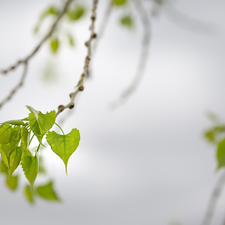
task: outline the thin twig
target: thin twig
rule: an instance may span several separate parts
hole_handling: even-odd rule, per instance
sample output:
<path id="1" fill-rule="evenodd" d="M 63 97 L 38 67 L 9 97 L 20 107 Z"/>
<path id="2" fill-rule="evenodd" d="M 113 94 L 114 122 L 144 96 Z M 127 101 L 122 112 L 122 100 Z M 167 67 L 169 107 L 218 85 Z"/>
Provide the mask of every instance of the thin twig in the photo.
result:
<path id="1" fill-rule="evenodd" d="M 213 214 L 215 210 L 216 204 L 221 194 L 223 187 L 223 186 L 225 182 L 225 172 L 223 172 L 216 184 L 214 189 L 210 197 L 206 211 L 202 222 L 202 225 L 209 225 L 212 219 Z"/>
<path id="2" fill-rule="evenodd" d="M 80 77 L 80 79 L 77 85 L 76 90 L 69 95 L 70 99 L 70 102 L 66 105 L 59 105 L 58 108 L 56 115 L 57 116 L 63 111 L 67 108 L 71 109 L 74 108 L 75 104 L 75 99 L 77 95 L 79 92 L 84 90 L 84 77 L 86 77 L 88 76 L 90 60 L 91 60 L 92 52 L 91 46 L 93 39 L 95 39 L 97 36 L 95 32 L 96 11 L 98 1 L 99 0 L 93 0 L 92 14 L 91 17 L 91 25 L 89 29 L 90 29 L 91 33 L 89 39 L 85 44 L 87 48 L 87 55 L 85 59 L 85 62 L 83 72 Z"/>
<path id="3" fill-rule="evenodd" d="M 23 86 L 25 78 L 26 78 L 27 73 L 27 69 L 28 65 L 27 62 L 24 62 L 24 70 L 21 78 L 19 82 L 13 89 L 5 99 L 1 101 L 3 102 L 0 103 L 0 108 L 14 96 L 19 89 Z"/>
<path id="4" fill-rule="evenodd" d="M 112 103 L 110 107 L 115 108 L 124 103 L 128 98 L 137 88 L 144 74 L 149 54 L 149 50 L 151 34 L 151 25 L 148 16 L 148 14 L 143 6 L 141 1 L 139 0 L 133 0 L 134 4 L 135 2 L 135 7 L 138 11 L 139 16 L 140 16 L 143 27 L 143 32 L 144 30 L 142 45 L 141 53 L 136 71 L 135 75 L 131 83 L 127 89 L 123 92 L 119 99 Z"/>
<path id="5" fill-rule="evenodd" d="M 25 59 L 20 60 L 13 65 L 7 69 L 3 70 L 0 70 L 0 74 L 1 73 L 5 75 L 9 72 L 17 68 L 18 66 L 23 64 L 24 66 L 24 71 L 21 79 L 19 83 L 10 93 L 0 104 L 0 108 L 8 101 L 13 97 L 18 90 L 23 84 L 27 73 L 27 69 L 29 61 L 37 52 L 50 36 L 51 36 L 60 20 L 66 12 L 70 4 L 73 0 L 67 0 L 62 10 L 59 14 L 52 26 L 48 32 L 34 49 L 29 55 L 24 58 Z"/>

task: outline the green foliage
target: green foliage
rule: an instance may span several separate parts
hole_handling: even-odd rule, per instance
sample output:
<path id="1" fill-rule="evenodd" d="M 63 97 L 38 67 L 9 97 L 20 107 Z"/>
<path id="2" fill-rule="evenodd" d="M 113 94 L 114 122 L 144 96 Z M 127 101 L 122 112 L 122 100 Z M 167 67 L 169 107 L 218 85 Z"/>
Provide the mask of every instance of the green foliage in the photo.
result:
<path id="1" fill-rule="evenodd" d="M 127 2 L 127 0 L 113 0 L 113 5 L 117 6 L 121 6 L 126 4 Z"/>
<path id="2" fill-rule="evenodd" d="M 129 15 L 125 15 L 127 16 L 123 16 L 120 20 L 120 23 L 124 26 L 130 28 L 134 27 L 133 26 L 133 20 L 131 16 Z"/>
<path id="3" fill-rule="evenodd" d="M 17 189 L 18 185 L 18 176 L 11 176 L 6 179 L 6 184 L 9 188 L 9 189 L 13 190 L 13 191 Z"/>
<path id="4" fill-rule="evenodd" d="M 79 131 L 77 129 L 73 129 L 69 134 L 65 135 L 66 134 L 60 135 L 55 132 L 50 130 L 55 123 L 56 115 L 55 111 L 48 112 L 44 114 L 27 105 L 27 107 L 30 112 L 28 117 L 20 120 L 12 120 L 2 123 L 0 127 L 0 151 L 1 155 L 0 166 L 0 173 L 4 174 L 6 178 L 6 183 L 9 189 L 13 190 L 17 190 L 19 175 L 13 175 L 14 171 L 21 165 L 25 176 L 31 185 L 24 188 L 24 193 L 27 199 L 30 203 L 34 203 L 34 197 L 31 191 L 35 191 L 34 183 L 39 172 L 40 173 L 44 173 L 45 171 L 42 159 L 39 150 L 42 143 L 42 138 L 46 135 L 48 143 L 50 144 L 52 149 L 63 161 L 65 163 L 66 171 L 67 173 L 67 165 L 69 158 L 79 145 L 80 137 Z M 36 190 L 39 196 L 40 197 L 46 200 L 50 200 L 59 201 L 59 199 L 53 188 L 53 181 L 45 185 L 39 186 Z M 35 151 L 31 151 L 30 146 L 34 136 L 40 143 Z M 40 158 L 40 165 L 39 162 L 39 156 Z"/>
<path id="5" fill-rule="evenodd" d="M 58 38 L 56 37 L 55 37 L 51 39 L 50 44 L 51 51 L 55 54 L 58 52 L 59 47 L 60 43 Z"/>
<path id="6" fill-rule="evenodd" d="M 72 131 L 66 135 L 60 135 L 53 131 L 48 133 L 46 137 L 47 140 L 50 145 L 52 150 L 62 159 L 65 165 L 65 169 L 67 174 L 67 164 L 70 157 L 77 148 L 79 144 L 80 139 L 80 135 L 78 130 L 76 129 L 72 129 Z"/>
<path id="7" fill-rule="evenodd" d="M 85 8 L 83 6 L 79 5 L 74 5 L 74 7 L 67 12 L 67 16 L 70 21 L 76 21 L 80 19 L 80 18 L 84 16 L 85 12 Z"/>
<path id="8" fill-rule="evenodd" d="M 220 169 L 220 168 L 225 166 L 225 139 L 224 139 L 218 144 L 217 151 L 217 157 L 218 165 L 218 169 Z"/>
<path id="9" fill-rule="evenodd" d="M 31 189 L 29 185 L 26 185 L 24 189 L 24 194 L 26 198 L 30 204 L 34 204 L 34 199 Z"/>
<path id="10" fill-rule="evenodd" d="M 69 45 L 73 47 L 75 44 L 74 43 L 74 39 L 72 35 L 73 34 L 68 33 L 67 38 L 68 36 L 68 41 Z"/>
<path id="11" fill-rule="evenodd" d="M 34 182 L 37 176 L 38 170 L 38 160 L 37 155 L 33 156 L 30 152 L 29 150 L 28 153 L 22 157 L 21 164 L 25 176 L 30 183 L 32 189 L 33 191 L 33 188 Z"/>
<path id="12" fill-rule="evenodd" d="M 44 185 L 40 186 L 37 187 L 36 191 L 38 195 L 42 198 L 47 199 L 45 200 L 56 201 L 60 201 L 60 200 L 56 194 L 53 188 L 53 183 L 52 181 Z"/>

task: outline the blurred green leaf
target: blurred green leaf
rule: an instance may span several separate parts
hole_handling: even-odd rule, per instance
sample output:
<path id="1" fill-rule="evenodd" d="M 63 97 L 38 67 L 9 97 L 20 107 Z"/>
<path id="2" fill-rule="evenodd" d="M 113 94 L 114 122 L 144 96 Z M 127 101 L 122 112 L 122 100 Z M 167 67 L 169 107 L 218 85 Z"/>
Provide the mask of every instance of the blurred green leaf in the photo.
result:
<path id="1" fill-rule="evenodd" d="M 205 138 L 210 142 L 214 144 L 219 143 L 217 142 L 221 140 L 222 133 L 224 137 L 225 135 L 225 127 L 223 126 L 216 126 L 208 130 L 204 133 Z"/>
<path id="2" fill-rule="evenodd" d="M 74 39 L 72 35 L 72 34 L 69 33 L 67 34 L 68 40 L 69 45 L 73 47 L 74 45 Z"/>
<path id="3" fill-rule="evenodd" d="M 74 9 L 71 10 L 67 12 L 67 17 L 68 15 L 69 20 L 74 21 L 79 20 L 85 13 L 85 8 L 83 6 L 79 5 L 75 5 Z"/>
<path id="4" fill-rule="evenodd" d="M 52 151 L 58 155 L 63 161 L 65 165 L 66 173 L 67 175 L 67 164 L 70 157 L 77 148 L 79 144 L 80 138 L 80 134 L 78 130 L 76 129 L 72 129 L 72 131 L 66 135 L 60 135 L 53 131 L 47 133 L 46 138 L 48 142 L 51 147 Z"/>
<path id="5" fill-rule="evenodd" d="M 60 201 L 60 200 L 56 194 L 53 188 L 53 182 L 49 182 L 48 184 L 40 186 L 38 186 L 36 190 L 38 195 L 46 200 L 55 201 Z"/>
<path id="6" fill-rule="evenodd" d="M 18 183 L 18 176 L 9 176 L 11 177 L 7 177 L 6 181 L 6 185 L 12 190 L 13 190 L 13 191 L 17 189 Z"/>
<path id="7" fill-rule="evenodd" d="M 53 6 L 51 6 L 45 10 L 41 15 L 40 20 L 42 20 L 46 18 L 47 16 L 52 15 L 57 16 L 59 13 L 57 9 Z"/>
<path id="8" fill-rule="evenodd" d="M 35 181 L 37 176 L 38 170 L 38 160 L 37 155 L 33 156 L 30 152 L 31 151 L 27 151 L 27 154 L 22 156 L 21 165 L 24 172 L 24 174 L 28 181 L 30 182 L 31 188 L 33 190 L 34 181 Z"/>
<path id="9" fill-rule="evenodd" d="M 43 159 L 40 155 L 39 157 L 39 166 L 38 173 L 45 174 L 45 170 L 44 166 Z"/>
<path id="10" fill-rule="evenodd" d="M 53 53 L 56 54 L 58 50 L 59 46 L 60 42 L 59 44 L 59 39 L 56 37 L 55 37 L 51 39 L 50 43 L 50 47 Z"/>
<path id="11" fill-rule="evenodd" d="M 223 139 L 218 145 L 217 151 L 217 155 L 218 169 L 220 169 L 220 168 L 225 166 L 225 139 Z"/>
<path id="12" fill-rule="evenodd" d="M 119 6 L 123 5 L 127 3 L 127 0 L 113 0 L 113 5 Z"/>
<path id="13" fill-rule="evenodd" d="M 8 168 L 2 160 L 0 162 L 0 172 L 5 174 L 8 175 Z"/>
<path id="14" fill-rule="evenodd" d="M 29 185 L 26 185 L 24 189 L 24 194 L 26 198 L 30 204 L 34 204 L 34 197 L 32 193 L 31 189 Z"/>
<path id="15" fill-rule="evenodd" d="M 133 20 L 131 16 L 129 15 L 125 15 L 127 16 L 123 16 L 120 20 L 120 23 L 124 26 L 128 27 L 129 28 L 133 27 Z"/>

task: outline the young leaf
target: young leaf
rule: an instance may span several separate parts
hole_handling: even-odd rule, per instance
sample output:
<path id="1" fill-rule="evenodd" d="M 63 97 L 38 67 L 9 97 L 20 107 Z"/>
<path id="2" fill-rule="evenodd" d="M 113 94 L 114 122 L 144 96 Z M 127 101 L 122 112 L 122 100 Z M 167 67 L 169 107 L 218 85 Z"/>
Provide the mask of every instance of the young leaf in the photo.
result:
<path id="1" fill-rule="evenodd" d="M 2 158 L 2 159 L 7 167 L 9 167 L 9 161 L 11 153 L 13 152 L 18 145 L 20 141 L 21 137 L 20 127 L 18 126 L 11 128 L 7 130 L 7 132 L 10 131 L 10 135 L 7 134 L 8 141 L 5 135 L 5 143 L 1 144 L 0 145 L 0 150 Z"/>
<path id="2" fill-rule="evenodd" d="M 3 144 L 8 142 L 10 137 L 11 132 L 12 132 L 11 130 L 12 128 L 9 124 L 5 123 L 0 127 L 0 144 Z"/>
<path id="3" fill-rule="evenodd" d="M 70 11 L 68 11 L 67 15 L 70 20 L 73 21 L 79 20 L 84 14 L 85 12 L 85 8 L 82 6 L 80 6 L 76 5 L 74 9 Z"/>
<path id="4" fill-rule="evenodd" d="M 43 114 L 39 111 L 37 111 L 31 107 L 29 106 L 27 106 L 31 113 L 29 115 L 29 121 L 31 129 L 37 138 L 40 143 L 42 144 L 42 139 L 46 132 L 51 129 L 55 122 L 55 111 L 52 111 L 48 113 L 44 114 Z"/>
<path id="5" fill-rule="evenodd" d="M 128 15 L 123 17 L 120 19 L 121 24 L 124 26 L 129 27 L 127 28 L 132 28 L 133 26 L 133 20 L 131 16 Z"/>
<path id="6" fill-rule="evenodd" d="M 58 50 L 59 46 L 59 39 L 56 37 L 55 37 L 51 39 L 50 43 L 50 47 L 53 53 L 56 54 Z"/>
<path id="7" fill-rule="evenodd" d="M 73 34 L 69 34 L 68 32 L 67 38 L 68 36 L 68 41 L 69 45 L 73 47 L 74 45 L 74 39 L 72 35 Z"/>
<path id="8" fill-rule="evenodd" d="M 60 201 L 60 200 L 56 194 L 52 186 L 53 186 L 53 182 L 49 182 L 48 184 L 37 187 L 37 189 L 36 190 L 38 195 L 43 198 L 47 200 L 54 201 Z"/>
<path id="9" fill-rule="evenodd" d="M 32 191 L 33 189 L 34 182 L 37 176 L 38 170 L 38 160 L 37 155 L 33 156 L 30 152 L 29 150 L 26 155 L 23 155 L 21 162 L 22 168 L 24 172 L 25 176 L 30 183 L 31 187 Z"/>
<path id="10" fill-rule="evenodd" d="M 2 160 L 0 162 L 0 172 L 5 174 L 8 175 L 8 168 Z"/>
<path id="11" fill-rule="evenodd" d="M 26 185 L 24 189 L 24 194 L 26 198 L 29 202 L 29 203 L 34 204 L 34 197 L 32 193 L 31 189 L 29 185 Z"/>
<path id="12" fill-rule="evenodd" d="M 50 15 L 54 15 L 57 16 L 58 15 L 58 11 L 54 6 L 50 6 L 48 9 L 43 12 L 40 18 L 40 20 L 42 20 L 46 18 L 46 17 Z"/>
<path id="13" fill-rule="evenodd" d="M 218 145 L 217 151 L 217 155 L 218 169 L 220 169 L 220 168 L 225 166 L 225 139 L 223 139 Z"/>
<path id="14" fill-rule="evenodd" d="M 126 4 L 127 0 L 113 0 L 113 5 L 120 6 Z"/>
<path id="15" fill-rule="evenodd" d="M 16 148 L 11 154 L 9 160 L 9 175 L 10 177 L 19 165 L 21 160 L 22 152 L 22 148 L 20 147 L 16 147 Z"/>
<path id="16" fill-rule="evenodd" d="M 76 129 L 72 129 L 72 131 L 66 135 L 60 135 L 53 131 L 52 132 L 48 132 L 46 136 L 47 141 L 51 147 L 52 151 L 56 153 L 63 161 L 65 165 L 66 175 L 67 173 L 67 164 L 70 157 L 77 148 L 79 144 L 80 139 L 80 135 L 78 130 Z"/>
<path id="17" fill-rule="evenodd" d="M 21 146 L 22 150 L 26 153 L 28 149 L 29 146 L 30 134 L 27 129 L 26 127 L 22 127 L 21 130 Z"/>
<path id="18" fill-rule="evenodd" d="M 6 185 L 12 190 L 13 190 L 13 191 L 17 189 L 18 183 L 18 176 L 10 176 L 12 177 L 7 177 L 6 181 Z"/>

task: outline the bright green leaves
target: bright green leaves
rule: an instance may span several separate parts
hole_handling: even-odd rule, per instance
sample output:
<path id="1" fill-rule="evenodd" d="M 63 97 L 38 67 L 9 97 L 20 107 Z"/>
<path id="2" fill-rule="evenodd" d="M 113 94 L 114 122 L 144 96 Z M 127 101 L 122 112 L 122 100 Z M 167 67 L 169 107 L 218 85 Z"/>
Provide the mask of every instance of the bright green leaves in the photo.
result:
<path id="1" fill-rule="evenodd" d="M 125 15 L 127 16 L 123 16 L 120 20 L 120 23 L 124 26 L 130 28 L 134 27 L 133 26 L 133 20 L 131 16 L 129 15 Z"/>
<path id="2" fill-rule="evenodd" d="M 85 8 L 83 6 L 79 5 L 74 5 L 74 7 L 70 10 L 67 12 L 67 17 L 68 17 L 70 21 L 76 21 L 80 19 L 85 13 Z"/>
<path id="3" fill-rule="evenodd" d="M 127 0 L 113 0 L 113 5 L 117 6 L 121 6 L 126 4 L 127 2 Z"/>
<path id="4" fill-rule="evenodd" d="M 7 180 L 6 178 L 6 184 L 10 189 L 14 191 L 15 190 L 17 189 L 18 185 L 18 176 L 11 176 L 10 178 L 9 176 Z"/>
<path id="5" fill-rule="evenodd" d="M 56 54 L 58 51 L 60 43 L 58 38 L 56 37 L 52 37 L 54 38 L 51 38 L 50 44 L 50 48 L 52 52 L 52 53 Z"/>
<path id="6" fill-rule="evenodd" d="M 80 139 L 80 135 L 78 130 L 76 129 L 72 129 L 72 131 L 66 135 L 60 135 L 53 131 L 54 132 L 48 132 L 46 138 L 54 153 L 56 153 L 63 161 L 65 165 L 66 172 L 67 174 L 67 164 L 69 159 L 72 154 L 77 148 L 79 144 Z"/>
<path id="7" fill-rule="evenodd" d="M 218 144 L 217 153 L 218 169 L 220 169 L 220 168 L 225 166 L 225 139 L 224 139 Z"/>
<path id="8" fill-rule="evenodd" d="M 8 165 L 9 171 L 9 176 L 11 176 L 15 170 L 16 170 L 20 163 L 22 154 L 22 148 L 20 147 L 16 147 L 16 148 L 12 153 L 10 156 L 9 161 L 9 167 Z"/>
<path id="9" fill-rule="evenodd" d="M 55 201 L 60 201 L 53 187 L 53 182 L 50 182 L 44 185 L 38 186 L 35 190 L 34 183 L 39 172 L 40 173 L 45 174 L 45 170 L 39 149 L 42 144 L 42 139 L 46 134 L 46 138 L 52 149 L 63 161 L 67 172 L 67 166 L 69 158 L 78 147 L 80 139 L 80 135 L 78 129 L 73 129 L 69 134 L 65 135 L 61 127 L 57 124 L 55 122 L 56 116 L 56 112 L 54 111 L 48 112 L 44 114 L 27 105 L 28 110 L 30 111 L 29 116 L 24 119 L 18 120 L 12 120 L 2 123 L 0 127 L 0 173 L 4 175 L 6 179 L 5 180 L 7 187 L 12 190 L 17 190 L 19 175 L 14 175 L 14 171 L 21 165 L 25 176 L 29 182 L 31 186 L 26 186 L 24 190 L 25 196 L 30 203 L 34 203 L 34 191 L 40 197 L 46 200 Z M 40 143 L 37 148 L 32 147 L 33 151 L 30 150 L 30 145 L 32 142 L 34 135 Z M 50 132 L 50 130 L 55 123 L 60 129 L 63 133 L 63 135 L 58 134 L 54 131 Z"/>
<path id="10" fill-rule="evenodd" d="M 21 146 L 22 150 L 26 153 L 28 149 L 29 145 L 30 137 L 30 133 L 29 133 L 27 128 L 26 127 L 22 127 L 21 130 Z"/>
<path id="11" fill-rule="evenodd" d="M 29 106 L 27 106 L 31 113 L 29 115 L 29 119 L 30 127 L 34 134 L 37 138 L 40 143 L 42 144 L 42 139 L 46 132 L 51 129 L 55 122 L 55 117 L 56 119 L 55 112 L 56 111 L 52 111 L 49 113 L 43 114 L 39 111 L 37 111 L 31 107 Z"/>
<path id="12" fill-rule="evenodd" d="M 21 162 L 22 168 L 24 172 L 24 174 L 28 181 L 30 182 L 32 190 L 33 190 L 33 188 L 34 182 L 37 176 L 38 172 L 38 160 L 37 155 L 34 156 L 28 151 L 26 155 L 23 156 Z"/>
<path id="13" fill-rule="evenodd" d="M 44 185 L 37 187 L 36 191 L 39 196 L 47 200 L 54 201 L 60 201 L 60 200 L 56 194 L 53 188 L 53 183 L 52 181 L 50 182 L 45 185 Z"/>
<path id="14" fill-rule="evenodd" d="M 73 37 L 69 32 L 67 36 L 68 38 L 68 42 L 71 47 L 72 47 L 76 44 L 74 44 L 74 38 Z"/>

